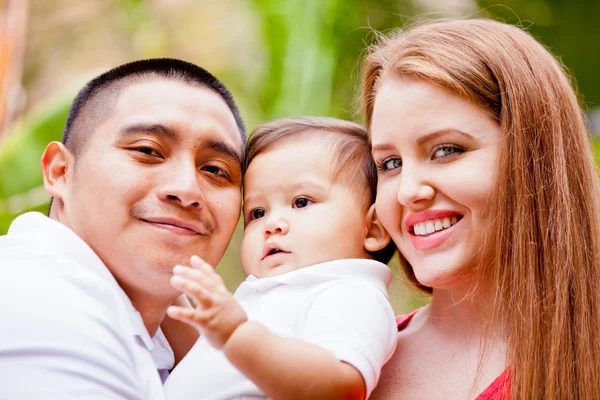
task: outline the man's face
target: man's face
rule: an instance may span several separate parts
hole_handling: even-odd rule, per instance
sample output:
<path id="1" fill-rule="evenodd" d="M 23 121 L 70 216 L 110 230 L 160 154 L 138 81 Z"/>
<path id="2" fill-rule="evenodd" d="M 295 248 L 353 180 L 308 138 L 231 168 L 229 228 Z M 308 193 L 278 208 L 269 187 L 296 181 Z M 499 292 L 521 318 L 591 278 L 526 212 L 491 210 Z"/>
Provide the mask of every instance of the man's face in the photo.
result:
<path id="1" fill-rule="evenodd" d="M 109 116 L 98 125 L 90 127 L 90 132 L 79 132 L 89 137 L 74 164 L 67 173 L 63 213 L 58 217 L 92 247 L 126 291 L 157 292 L 171 297 L 174 293 L 168 283 L 172 268 L 177 264 L 187 264 L 191 255 L 198 255 L 214 266 L 218 263 L 227 247 L 239 218 L 241 203 L 241 164 L 242 140 L 233 115 L 222 98 L 209 89 L 191 86 L 175 80 L 151 79 L 126 85 L 120 92 Z"/>

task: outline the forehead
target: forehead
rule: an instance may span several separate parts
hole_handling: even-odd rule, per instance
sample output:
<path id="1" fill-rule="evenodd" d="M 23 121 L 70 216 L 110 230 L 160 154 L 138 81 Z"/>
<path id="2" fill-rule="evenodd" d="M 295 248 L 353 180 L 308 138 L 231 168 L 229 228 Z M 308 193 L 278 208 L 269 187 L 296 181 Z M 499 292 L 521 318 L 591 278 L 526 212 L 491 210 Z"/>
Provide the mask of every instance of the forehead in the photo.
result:
<path id="1" fill-rule="evenodd" d="M 376 95 L 371 128 L 371 135 L 374 148 L 379 142 L 403 138 L 397 133 L 424 133 L 449 129 L 458 129 L 478 131 L 488 127 L 490 123 L 495 124 L 495 118 L 483 108 L 437 85 L 424 81 L 389 77 L 384 79 Z"/>
<path id="2" fill-rule="evenodd" d="M 334 149 L 330 140 L 321 140 L 311 137 L 307 137 L 297 140 L 287 140 L 276 144 L 259 154 L 253 159 L 248 167 L 245 178 L 245 190 L 252 190 L 256 188 L 277 187 L 284 183 L 301 179 L 308 176 L 318 179 L 322 182 L 333 182 L 333 172 L 335 163 L 334 156 Z"/>
<path id="3" fill-rule="evenodd" d="M 215 92 L 205 87 L 197 86 L 176 80 L 152 77 L 125 83 L 123 87 L 119 89 L 106 122 L 110 131 L 117 132 L 124 126 L 138 124 L 148 124 L 163 125 L 181 134 L 181 140 L 196 141 L 208 138 L 223 141 L 237 149 L 242 149 L 242 139 L 233 114 L 223 99 Z"/>

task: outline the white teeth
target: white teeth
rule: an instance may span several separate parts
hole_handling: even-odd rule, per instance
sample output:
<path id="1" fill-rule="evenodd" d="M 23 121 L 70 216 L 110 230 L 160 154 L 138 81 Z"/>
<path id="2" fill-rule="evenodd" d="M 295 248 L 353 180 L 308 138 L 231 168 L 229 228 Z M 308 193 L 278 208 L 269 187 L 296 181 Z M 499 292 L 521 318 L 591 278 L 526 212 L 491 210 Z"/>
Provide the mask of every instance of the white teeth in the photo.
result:
<path id="1" fill-rule="evenodd" d="M 413 227 L 414 234 L 420 236 L 428 235 L 435 232 L 448 228 L 458 222 L 458 216 L 454 216 L 450 218 L 446 217 L 442 219 L 437 219 L 423 222 L 415 224 Z"/>
<path id="2" fill-rule="evenodd" d="M 435 228 L 432 222 L 427 222 L 426 225 L 426 233 L 429 234 L 435 232 Z"/>

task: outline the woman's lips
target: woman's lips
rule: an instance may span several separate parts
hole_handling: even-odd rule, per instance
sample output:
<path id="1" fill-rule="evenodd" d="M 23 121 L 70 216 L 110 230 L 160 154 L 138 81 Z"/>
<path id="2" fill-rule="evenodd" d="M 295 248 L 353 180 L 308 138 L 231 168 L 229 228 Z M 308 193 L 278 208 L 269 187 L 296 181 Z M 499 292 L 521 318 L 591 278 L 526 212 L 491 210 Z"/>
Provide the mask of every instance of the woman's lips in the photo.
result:
<path id="1" fill-rule="evenodd" d="M 434 248 L 442 244 L 454 231 L 462 219 L 463 215 L 454 210 L 447 210 L 437 209 L 435 210 L 426 210 L 421 212 L 410 214 L 405 218 L 405 228 L 409 234 L 413 245 L 418 250 L 426 250 Z"/>
<path id="2" fill-rule="evenodd" d="M 428 250 L 436 247 L 440 245 L 453 233 L 456 228 L 460 223 L 462 219 L 451 225 L 451 226 L 435 232 L 428 234 L 424 236 L 415 234 L 414 232 L 409 232 L 410 238 L 413 245 L 417 250 Z"/>

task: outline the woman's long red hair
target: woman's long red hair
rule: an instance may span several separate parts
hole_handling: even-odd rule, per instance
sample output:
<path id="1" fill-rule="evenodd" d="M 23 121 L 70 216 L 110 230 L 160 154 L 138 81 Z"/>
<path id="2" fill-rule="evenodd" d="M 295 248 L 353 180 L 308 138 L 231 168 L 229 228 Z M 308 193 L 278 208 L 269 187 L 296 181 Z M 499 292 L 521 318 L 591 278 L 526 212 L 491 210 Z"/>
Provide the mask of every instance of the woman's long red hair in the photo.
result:
<path id="1" fill-rule="evenodd" d="M 576 95 L 561 63 L 529 34 L 516 27 L 490 20 L 474 19 L 429 23 L 395 33 L 371 48 L 364 64 L 362 94 L 364 117 L 369 127 L 379 84 L 384 77 L 405 77 L 434 83 L 485 108 L 497 118 L 502 128 L 502 136 L 496 189 L 490 200 L 493 224 L 486 236 L 485 254 L 492 254 L 476 269 L 477 279 L 489 282 L 486 288 L 493 288 L 493 309 L 488 322 L 502 326 L 506 336 L 512 399 L 598 399 L 600 395 L 600 208 L 597 172 L 588 134 Z M 410 265 L 406 264 L 406 273 L 418 286 Z"/>

